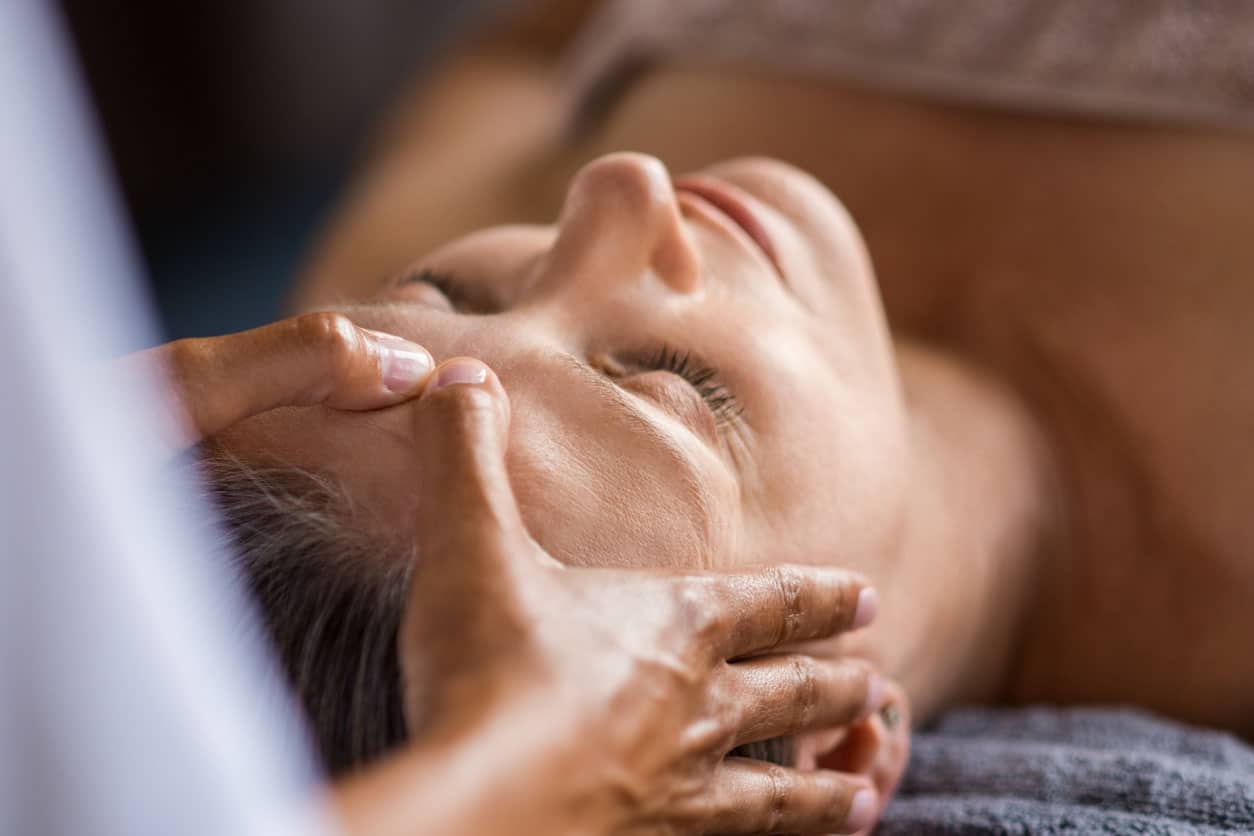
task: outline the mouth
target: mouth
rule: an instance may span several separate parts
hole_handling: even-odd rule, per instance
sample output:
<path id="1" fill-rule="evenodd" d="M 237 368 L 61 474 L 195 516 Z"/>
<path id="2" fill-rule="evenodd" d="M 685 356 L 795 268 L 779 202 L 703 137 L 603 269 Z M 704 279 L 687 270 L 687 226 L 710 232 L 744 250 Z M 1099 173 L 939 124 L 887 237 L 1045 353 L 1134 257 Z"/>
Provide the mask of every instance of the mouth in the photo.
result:
<path id="1" fill-rule="evenodd" d="M 685 175 L 674 180 L 673 186 L 677 193 L 694 196 L 720 213 L 751 240 L 771 264 L 782 281 L 784 276 L 773 242 L 748 197 L 739 189 L 729 184 L 705 175 Z"/>

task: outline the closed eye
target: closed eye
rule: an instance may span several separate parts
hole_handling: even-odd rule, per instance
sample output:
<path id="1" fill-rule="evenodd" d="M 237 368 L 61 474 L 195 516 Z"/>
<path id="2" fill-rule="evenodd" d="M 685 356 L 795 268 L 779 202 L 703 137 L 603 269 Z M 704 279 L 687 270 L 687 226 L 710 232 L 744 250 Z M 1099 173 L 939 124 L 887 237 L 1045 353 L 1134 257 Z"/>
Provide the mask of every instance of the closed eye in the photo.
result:
<path id="1" fill-rule="evenodd" d="M 400 289 L 418 287 L 436 291 L 451 311 L 469 314 L 488 314 L 500 312 L 500 306 L 471 291 L 467 283 L 460 280 L 452 273 L 428 268 L 421 269 L 405 274 L 395 284 Z"/>
<path id="2" fill-rule="evenodd" d="M 637 371 L 665 371 L 684 379 L 698 394 L 706 404 L 720 429 L 735 425 L 740 420 L 743 409 L 735 394 L 721 379 L 716 369 L 698 359 L 690 352 L 663 345 L 652 351 L 641 354 L 628 366 Z M 500 305 L 489 304 L 468 290 L 467 285 L 450 272 L 425 267 L 403 275 L 396 283 L 398 288 L 418 287 L 438 295 L 441 306 L 458 313 L 483 315 L 500 312 Z"/>
<path id="3" fill-rule="evenodd" d="M 694 358 L 691 353 L 664 345 L 640 361 L 640 366 L 649 369 L 667 371 L 684 379 L 693 387 L 706 403 L 720 427 L 730 426 L 740 419 L 743 409 L 735 394 L 720 378 L 716 369 Z"/>

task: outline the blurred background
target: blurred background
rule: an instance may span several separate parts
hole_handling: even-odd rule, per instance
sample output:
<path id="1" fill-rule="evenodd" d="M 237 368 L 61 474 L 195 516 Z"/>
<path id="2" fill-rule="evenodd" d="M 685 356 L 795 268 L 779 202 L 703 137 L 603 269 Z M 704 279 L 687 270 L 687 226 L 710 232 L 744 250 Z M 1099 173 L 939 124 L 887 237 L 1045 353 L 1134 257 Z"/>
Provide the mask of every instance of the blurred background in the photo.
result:
<path id="1" fill-rule="evenodd" d="M 250 0 L 246 3 L 148 0 L 62 0 L 61 6 L 95 104 L 168 338 L 211 334 L 247 328 L 276 318 L 284 289 L 309 240 L 340 189 L 377 116 L 416 72 L 497 3 L 489 0 Z"/>

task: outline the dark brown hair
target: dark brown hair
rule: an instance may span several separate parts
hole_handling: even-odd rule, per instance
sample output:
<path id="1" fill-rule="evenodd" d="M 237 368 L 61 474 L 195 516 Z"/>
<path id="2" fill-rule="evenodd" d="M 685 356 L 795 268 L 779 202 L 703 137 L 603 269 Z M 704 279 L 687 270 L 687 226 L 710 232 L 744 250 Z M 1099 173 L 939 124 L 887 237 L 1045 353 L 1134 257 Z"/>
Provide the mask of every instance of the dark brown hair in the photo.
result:
<path id="1" fill-rule="evenodd" d="M 335 776 L 379 757 L 405 740 L 396 639 L 414 555 L 392 546 L 351 525 L 352 507 L 347 493 L 330 477 L 288 466 L 256 467 L 217 447 L 206 446 L 201 461 L 212 502 L 217 508 L 237 571 L 256 603 L 280 662 L 307 715 L 310 730 L 326 771 Z"/>

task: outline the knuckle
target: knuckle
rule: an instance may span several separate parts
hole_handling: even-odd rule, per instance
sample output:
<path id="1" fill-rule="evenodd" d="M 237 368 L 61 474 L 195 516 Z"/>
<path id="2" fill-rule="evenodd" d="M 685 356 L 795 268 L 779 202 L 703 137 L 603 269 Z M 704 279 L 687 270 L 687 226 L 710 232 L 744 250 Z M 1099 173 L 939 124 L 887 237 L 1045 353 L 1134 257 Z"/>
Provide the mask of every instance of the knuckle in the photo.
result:
<path id="1" fill-rule="evenodd" d="M 705 823 L 717 818 L 722 811 L 718 803 L 709 797 L 708 782 L 701 780 L 675 781 L 673 793 L 677 798 L 668 814 L 664 819 L 654 822 L 647 832 L 661 836 L 676 836 L 705 833 Z"/>
<path id="2" fill-rule="evenodd" d="M 788 771 L 784 767 L 774 764 L 767 764 L 764 769 L 764 779 L 766 783 L 766 792 L 764 814 L 764 829 L 768 832 L 775 832 L 783 823 L 787 814 L 790 800 L 792 787 Z"/>
<path id="3" fill-rule="evenodd" d="M 742 718 L 745 713 L 739 706 L 724 698 L 711 707 L 704 722 L 694 723 L 695 729 L 689 740 L 692 752 L 701 758 L 717 760 L 723 757 L 735 747 L 737 732 L 743 724 Z"/>
<path id="4" fill-rule="evenodd" d="M 819 688 L 820 679 L 816 662 L 809 657 L 796 655 L 789 658 L 788 671 L 793 695 L 792 704 L 794 712 L 795 728 L 802 729 L 808 727 L 818 705 L 820 695 Z"/>
<path id="5" fill-rule="evenodd" d="M 804 610 L 804 584 L 800 575 L 794 568 L 786 566 L 774 566 L 770 571 L 769 580 L 780 603 L 781 615 L 779 633 L 775 642 L 776 646 L 787 642 L 798 634 Z"/>
<path id="6" fill-rule="evenodd" d="M 737 689 L 727 687 L 727 680 L 721 678 L 712 696 L 710 708 L 711 722 L 711 736 L 705 752 L 724 756 L 736 746 L 738 736 L 744 728 L 754 720 L 754 712 L 744 699 L 743 694 Z"/>
<path id="7" fill-rule="evenodd" d="M 303 315 L 296 320 L 296 332 L 300 344 L 309 346 L 319 354 L 325 367 L 338 380 L 349 375 L 360 357 L 365 344 L 356 326 L 347 316 L 339 313 L 323 311 Z"/>
<path id="8" fill-rule="evenodd" d="M 717 604 L 716 600 L 706 585 L 701 583 L 684 582 L 677 585 L 672 599 L 677 621 L 684 634 L 692 636 L 700 644 L 704 645 L 720 637 L 726 628 L 726 619 Z"/>

